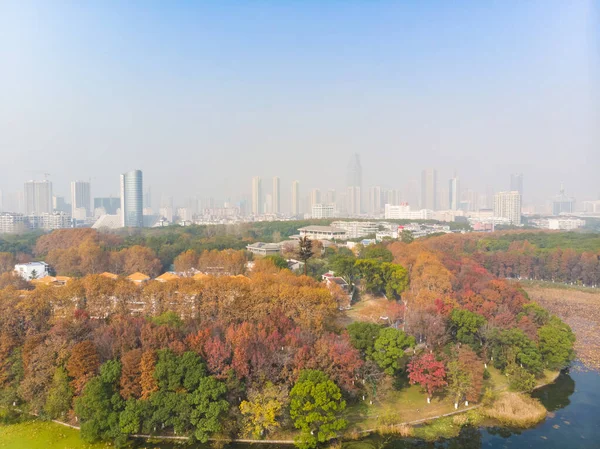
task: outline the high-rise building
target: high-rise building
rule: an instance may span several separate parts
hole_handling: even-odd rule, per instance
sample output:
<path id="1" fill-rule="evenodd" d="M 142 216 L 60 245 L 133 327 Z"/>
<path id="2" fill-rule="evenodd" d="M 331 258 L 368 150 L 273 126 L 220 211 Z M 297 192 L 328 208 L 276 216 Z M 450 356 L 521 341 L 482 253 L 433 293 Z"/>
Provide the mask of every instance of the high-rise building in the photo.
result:
<path id="1" fill-rule="evenodd" d="M 310 202 L 311 210 L 314 205 L 322 203 L 321 202 L 321 193 L 319 189 L 314 189 L 311 191 Z"/>
<path id="2" fill-rule="evenodd" d="M 379 215 L 382 211 L 382 192 L 380 186 L 374 186 L 369 189 L 369 213 L 373 215 Z"/>
<path id="3" fill-rule="evenodd" d="M 573 213 L 575 210 L 575 198 L 569 196 L 565 194 L 565 189 L 563 184 L 561 182 L 560 193 L 552 198 L 552 215 L 559 215 L 562 213 Z"/>
<path id="4" fill-rule="evenodd" d="M 521 173 L 514 173 L 510 175 L 510 191 L 518 191 L 522 197 L 523 193 L 523 174 Z"/>
<path id="5" fill-rule="evenodd" d="M 52 200 L 52 184 L 49 180 L 39 181 L 32 181 L 34 180 L 25 182 L 24 199 L 25 197 L 25 211 L 27 215 L 35 214 L 52 213 L 53 209 Z"/>
<path id="6" fill-rule="evenodd" d="M 113 215 L 117 214 L 118 209 L 121 207 L 121 203 L 120 198 L 104 197 L 94 198 L 94 210 L 99 209 L 104 209 L 105 214 Z"/>
<path id="7" fill-rule="evenodd" d="M 299 181 L 295 180 L 297 181 L 293 181 L 292 186 L 291 211 L 292 216 L 296 216 L 300 214 L 300 186 Z"/>
<path id="8" fill-rule="evenodd" d="M 262 181 L 260 177 L 257 176 L 252 178 L 252 211 L 253 215 L 257 216 L 262 214 L 263 208 L 262 185 Z"/>
<path id="9" fill-rule="evenodd" d="M 346 207 L 348 215 L 359 215 L 361 212 L 361 198 L 362 196 L 360 187 L 347 187 L 346 203 Z"/>
<path id="10" fill-rule="evenodd" d="M 120 175 L 121 203 L 121 223 L 123 227 L 143 227 L 143 176 L 141 170 L 134 170 Z"/>
<path id="11" fill-rule="evenodd" d="M 84 218 L 91 215 L 91 191 L 89 182 L 81 181 L 71 181 L 71 216 L 74 218 Z"/>
<path id="12" fill-rule="evenodd" d="M 460 187 L 458 178 L 454 177 L 449 180 L 449 210 L 458 210 L 460 205 L 461 196 L 460 195 Z"/>
<path id="13" fill-rule="evenodd" d="M 422 171 L 421 182 L 421 208 L 431 210 L 437 210 L 437 171 L 434 169 L 426 169 Z"/>
<path id="14" fill-rule="evenodd" d="M 352 195 L 355 197 L 347 199 L 348 207 L 348 213 L 356 215 L 360 214 L 362 211 L 362 168 L 359 154 L 354 154 L 348 166 L 347 177 L 347 188 L 348 195 Z"/>
<path id="15" fill-rule="evenodd" d="M 334 204 L 319 204 L 321 203 L 312 205 L 311 215 L 313 219 L 322 219 L 331 218 L 335 217 L 336 213 Z"/>
<path id="16" fill-rule="evenodd" d="M 521 194 L 517 191 L 506 191 L 504 192 L 499 192 L 495 194 L 494 209 L 494 216 L 508 219 L 511 224 L 516 225 L 521 225 Z"/>
<path id="17" fill-rule="evenodd" d="M 72 210 L 71 206 L 70 204 L 66 202 L 65 198 L 62 196 L 58 196 L 54 195 L 52 200 L 53 202 L 53 210 L 56 212 L 62 212 L 66 213 L 71 214 Z"/>
<path id="18" fill-rule="evenodd" d="M 272 206 L 271 210 L 273 214 L 278 214 L 281 212 L 280 191 L 280 178 L 278 177 L 274 177 L 273 180 L 272 202 Z"/>
<path id="19" fill-rule="evenodd" d="M 337 200 L 336 196 L 336 190 L 334 189 L 330 189 L 327 191 L 326 198 L 326 202 L 329 204 L 335 204 Z"/>

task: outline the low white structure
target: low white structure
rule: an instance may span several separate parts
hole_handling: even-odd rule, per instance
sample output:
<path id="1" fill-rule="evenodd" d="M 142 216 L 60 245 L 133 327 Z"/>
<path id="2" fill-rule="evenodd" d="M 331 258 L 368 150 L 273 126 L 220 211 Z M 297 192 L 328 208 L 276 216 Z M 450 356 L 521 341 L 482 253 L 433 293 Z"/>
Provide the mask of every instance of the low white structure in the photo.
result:
<path id="1" fill-rule="evenodd" d="M 586 220 L 571 218 L 559 219 L 548 219 L 548 229 L 553 230 L 572 230 L 580 228 L 585 226 Z"/>
<path id="2" fill-rule="evenodd" d="M 278 255 L 281 251 L 280 245 L 273 243 L 255 242 L 257 243 L 250 244 L 246 247 L 248 251 L 255 255 L 260 256 Z"/>
<path id="3" fill-rule="evenodd" d="M 347 238 L 345 230 L 336 227 L 328 226 L 319 226 L 311 225 L 298 230 L 301 237 L 307 237 L 311 239 L 326 240 L 346 240 Z"/>
<path id="4" fill-rule="evenodd" d="M 44 262 L 31 262 L 29 263 L 17 264 L 14 269 L 15 273 L 22 277 L 24 279 L 28 281 L 35 279 L 39 279 L 45 277 L 49 275 L 49 266 Z"/>

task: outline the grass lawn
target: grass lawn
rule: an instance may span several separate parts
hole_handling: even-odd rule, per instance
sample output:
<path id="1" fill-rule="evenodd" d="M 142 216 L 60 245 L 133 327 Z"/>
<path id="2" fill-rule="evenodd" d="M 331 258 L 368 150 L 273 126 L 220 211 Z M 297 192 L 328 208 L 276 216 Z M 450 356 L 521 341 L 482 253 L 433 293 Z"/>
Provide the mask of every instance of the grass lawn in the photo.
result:
<path id="1" fill-rule="evenodd" d="M 89 444 L 82 441 L 79 436 L 79 431 L 50 422 L 32 420 L 14 424 L 0 425 L 0 449 L 101 449 L 114 447 L 108 443 Z"/>
<path id="2" fill-rule="evenodd" d="M 436 416 L 454 411 L 454 405 L 450 400 L 437 395 L 432 398 L 431 404 L 427 404 L 426 395 L 422 392 L 420 387 L 415 385 L 405 387 L 398 391 L 393 388 L 391 379 L 386 379 L 384 383 L 379 389 L 377 396 L 372 405 L 369 402 L 369 398 L 356 404 L 351 405 L 347 408 L 346 416 L 353 430 L 363 430 L 372 429 L 383 422 L 387 424 L 406 422 Z"/>

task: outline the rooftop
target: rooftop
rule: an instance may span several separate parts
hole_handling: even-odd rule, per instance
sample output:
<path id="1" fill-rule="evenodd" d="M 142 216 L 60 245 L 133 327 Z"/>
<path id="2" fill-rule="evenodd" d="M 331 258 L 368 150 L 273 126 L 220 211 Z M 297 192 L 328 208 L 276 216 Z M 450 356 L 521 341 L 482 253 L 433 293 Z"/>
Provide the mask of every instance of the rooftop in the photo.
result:
<path id="1" fill-rule="evenodd" d="M 307 226 L 299 229 L 299 231 L 318 232 L 335 232 L 343 233 L 347 232 L 343 229 L 338 228 L 336 227 L 328 226 L 310 225 L 312 226 Z"/>

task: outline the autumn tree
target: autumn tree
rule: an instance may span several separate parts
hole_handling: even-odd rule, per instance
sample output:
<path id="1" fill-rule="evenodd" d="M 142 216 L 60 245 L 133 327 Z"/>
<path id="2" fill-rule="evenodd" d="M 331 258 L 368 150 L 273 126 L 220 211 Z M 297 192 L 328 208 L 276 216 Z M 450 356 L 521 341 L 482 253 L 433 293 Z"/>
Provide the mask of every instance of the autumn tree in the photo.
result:
<path id="1" fill-rule="evenodd" d="M 96 348 L 92 341 L 86 340 L 73 346 L 67 365 L 67 369 L 69 376 L 73 379 L 71 383 L 75 395 L 79 395 L 82 391 L 85 385 L 96 373 L 100 363 Z"/>
<path id="2" fill-rule="evenodd" d="M 427 401 L 429 404 L 434 393 L 447 385 L 446 378 L 446 370 L 443 362 L 437 360 L 432 352 L 413 358 L 408 365 L 409 380 L 411 384 L 419 384 L 428 393 Z"/>
<path id="3" fill-rule="evenodd" d="M 188 273 L 198 266 L 198 259 L 199 257 L 195 250 L 188 250 L 178 255 L 175 259 L 174 262 L 175 271 L 182 273 Z"/>
<path id="4" fill-rule="evenodd" d="M 282 386 L 277 386 L 270 382 L 266 382 L 262 390 L 250 389 L 248 392 L 247 400 L 242 401 L 239 408 L 243 416 L 243 431 L 246 435 L 251 436 L 256 439 L 262 438 L 268 433 L 280 427 L 283 414 L 287 401 L 287 392 Z"/>
<path id="5" fill-rule="evenodd" d="M 153 350 L 147 350 L 142 355 L 140 361 L 140 375 L 141 399 L 148 399 L 152 393 L 158 390 L 158 384 L 154 376 L 154 372 L 157 359 L 156 354 Z"/>
<path id="6" fill-rule="evenodd" d="M 121 357 L 122 368 L 120 382 L 120 395 L 126 400 L 132 398 L 138 399 L 142 395 L 141 374 L 141 367 L 142 349 L 134 349 L 127 352 Z"/>
<path id="7" fill-rule="evenodd" d="M 301 449 L 307 449 L 316 447 L 318 443 L 323 443 L 335 437 L 338 431 L 344 430 L 348 423 L 340 416 L 347 405 L 342 398 L 341 391 L 333 381 L 329 379 L 327 375 L 321 371 L 315 370 L 303 370 L 290 392 L 290 416 L 296 428 L 300 430 L 300 435 L 296 440 L 296 445 Z"/>

